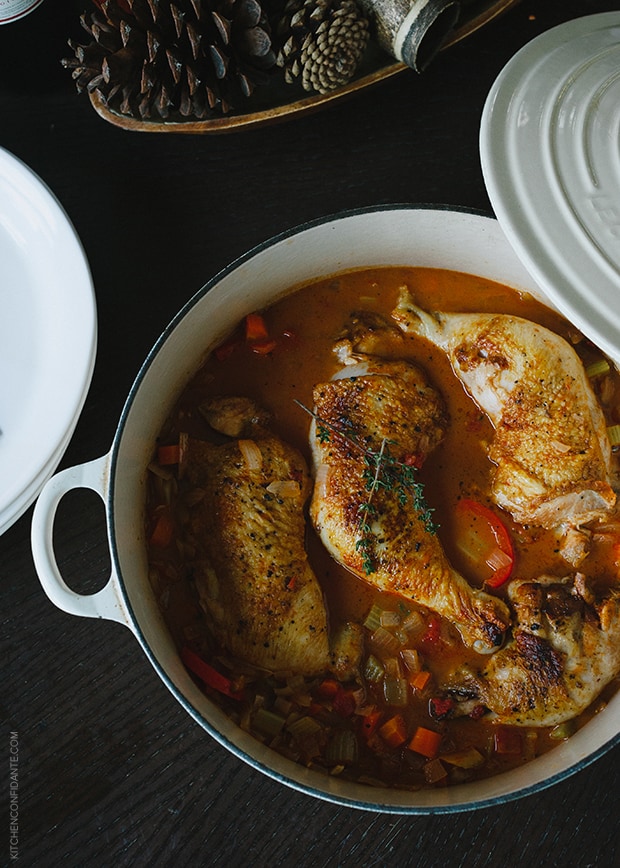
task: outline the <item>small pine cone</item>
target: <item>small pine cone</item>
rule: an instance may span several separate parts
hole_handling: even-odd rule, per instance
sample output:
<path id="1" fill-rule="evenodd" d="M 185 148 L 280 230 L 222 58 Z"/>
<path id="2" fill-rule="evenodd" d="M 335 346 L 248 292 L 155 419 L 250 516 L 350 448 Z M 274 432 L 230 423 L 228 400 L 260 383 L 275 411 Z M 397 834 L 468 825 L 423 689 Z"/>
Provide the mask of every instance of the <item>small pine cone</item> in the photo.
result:
<path id="1" fill-rule="evenodd" d="M 61 60 L 64 67 L 71 69 L 78 91 L 97 92 L 105 104 L 125 115 L 146 119 L 155 115 L 165 119 L 176 113 L 184 117 L 202 119 L 229 113 L 237 101 L 250 95 L 256 86 L 269 80 L 267 70 L 275 64 L 268 21 L 258 0 L 96 0 L 98 11 L 81 15 L 81 24 L 92 39 L 86 46 L 69 41 L 75 57 Z"/>
<path id="2" fill-rule="evenodd" d="M 277 65 L 283 68 L 286 82 L 290 84 L 300 77 L 303 89 L 324 94 L 347 83 L 353 78 L 367 47 L 369 36 L 369 24 L 355 0 L 288 0 L 276 29 L 279 49 L 276 60 Z"/>

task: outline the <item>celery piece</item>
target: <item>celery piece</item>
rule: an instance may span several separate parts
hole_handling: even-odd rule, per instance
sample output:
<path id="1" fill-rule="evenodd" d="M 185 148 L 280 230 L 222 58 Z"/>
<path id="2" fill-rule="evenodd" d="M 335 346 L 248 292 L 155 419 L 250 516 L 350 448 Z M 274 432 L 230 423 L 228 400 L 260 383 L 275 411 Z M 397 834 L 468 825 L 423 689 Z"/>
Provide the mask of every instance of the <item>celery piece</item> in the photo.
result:
<path id="1" fill-rule="evenodd" d="M 266 736 L 274 736 L 279 734 L 284 726 L 285 720 L 282 716 L 264 708 L 259 708 L 256 712 L 253 718 L 253 724 L 256 729 Z"/>
<path id="2" fill-rule="evenodd" d="M 600 359 L 590 364 L 586 369 L 586 374 L 589 378 L 593 378 L 609 372 L 610 368 L 609 362 L 605 359 Z"/>
<path id="3" fill-rule="evenodd" d="M 336 733 L 330 741 L 326 750 L 326 759 L 329 764 L 350 764 L 356 762 L 358 757 L 358 743 L 355 733 L 349 730 L 343 730 Z"/>
<path id="4" fill-rule="evenodd" d="M 407 705 L 408 699 L 407 680 L 400 678 L 386 678 L 384 682 L 384 696 L 386 703 L 395 706 L 403 707 Z"/>
<path id="5" fill-rule="evenodd" d="M 575 731 L 576 725 L 574 720 L 569 720 L 555 726 L 549 733 L 549 737 L 556 740 L 564 740 L 569 738 Z"/>
<path id="6" fill-rule="evenodd" d="M 364 675 L 367 680 L 374 683 L 378 682 L 383 678 L 385 670 L 379 660 L 371 653 L 367 659 L 364 671 Z"/>
<path id="7" fill-rule="evenodd" d="M 439 759 L 443 762 L 465 769 L 469 769 L 474 768 L 480 765 L 484 762 L 484 758 L 477 749 L 472 747 L 440 755 Z"/>
<path id="8" fill-rule="evenodd" d="M 308 716 L 304 716 L 288 724 L 286 728 L 291 735 L 297 739 L 313 735 L 322 729 L 321 724 L 313 718 Z"/>
<path id="9" fill-rule="evenodd" d="M 375 603 L 370 610 L 363 624 L 369 631 L 374 632 L 381 624 L 381 616 L 382 610 L 380 606 Z"/>

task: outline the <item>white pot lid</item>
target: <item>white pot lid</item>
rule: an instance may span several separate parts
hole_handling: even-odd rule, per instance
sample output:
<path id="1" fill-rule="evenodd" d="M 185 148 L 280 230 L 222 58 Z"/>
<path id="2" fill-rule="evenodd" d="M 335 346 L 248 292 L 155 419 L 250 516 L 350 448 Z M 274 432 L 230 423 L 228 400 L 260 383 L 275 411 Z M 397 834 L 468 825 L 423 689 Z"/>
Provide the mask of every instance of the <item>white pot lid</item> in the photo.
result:
<path id="1" fill-rule="evenodd" d="M 612 358 L 620 361 L 620 11 L 581 17 L 545 32 L 521 49 L 503 69 L 490 91 L 483 112 L 480 139 L 481 162 L 489 196 L 499 222 L 525 266 L 556 307 Z"/>
<path id="2" fill-rule="evenodd" d="M 9 528 L 29 507 L 59 463 L 77 423 L 91 381 L 96 349 L 96 307 L 90 271 L 81 244 L 66 214 L 52 193 L 30 169 L 4 149 L 0 148 L 0 301 L 2 308 L 0 319 L 0 534 Z"/>

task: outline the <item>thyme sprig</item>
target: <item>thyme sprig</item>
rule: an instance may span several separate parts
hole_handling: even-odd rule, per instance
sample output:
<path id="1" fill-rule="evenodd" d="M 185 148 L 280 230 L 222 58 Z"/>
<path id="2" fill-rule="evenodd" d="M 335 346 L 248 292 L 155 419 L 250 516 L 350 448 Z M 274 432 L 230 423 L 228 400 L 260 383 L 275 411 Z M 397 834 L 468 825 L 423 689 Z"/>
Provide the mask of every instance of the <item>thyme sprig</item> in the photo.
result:
<path id="1" fill-rule="evenodd" d="M 433 510 L 429 505 L 424 494 L 424 485 L 417 479 L 415 467 L 397 459 L 390 453 L 390 446 L 396 445 L 394 441 L 384 437 L 378 451 L 360 444 L 353 431 L 344 431 L 328 422 L 297 400 L 295 401 L 301 408 L 315 419 L 317 426 L 317 437 L 321 443 L 329 442 L 333 433 L 346 441 L 354 450 L 358 451 L 365 465 L 362 475 L 368 496 L 366 500 L 358 506 L 359 536 L 355 547 L 361 554 L 364 572 L 368 576 L 377 570 L 373 556 L 376 534 L 373 528 L 373 522 L 377 517 L 377 510 L 372 498 L 381 489 L 394 492 L 400 505 L 404 507 L 410 499 L 428 533 L 435 535 L 437 531 L 437 526 L 433 519 Z"/>

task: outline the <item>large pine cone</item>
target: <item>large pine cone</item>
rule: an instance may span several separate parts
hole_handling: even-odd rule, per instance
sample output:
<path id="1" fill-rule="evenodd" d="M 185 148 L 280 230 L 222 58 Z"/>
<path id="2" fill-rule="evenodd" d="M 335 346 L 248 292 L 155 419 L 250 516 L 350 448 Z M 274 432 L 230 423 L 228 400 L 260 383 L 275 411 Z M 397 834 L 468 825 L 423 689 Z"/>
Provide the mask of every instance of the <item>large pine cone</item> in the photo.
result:
<path id="1" fill-rule="evenodd" d="M 69 41 L 76 57 L 62 60 L 63 65 L 71 69 L 78 91 L 97 92 L 105 104 L 122 114 L 145 119 L 155 116 L 165 119 L 177 112 L 183 117 L 201 119 L 229 113 L 238 102 L 250 95 L 256 86 L 270 80 L 267 70 L 275 64 L 275 54 L 271 46 L 270 26 L 258 0 L 96 0 L 100 11 L 82 15 L 80 21 L 92 40 L 85 46 Z"/>
<path id="2" fill-rule="evenodd" d="M 307 91 L 315 91 L 324 94 L 350 81 L 355 74 L 367 46 L 369 37 L 369 24 L 355 0 L 288 0 L 276 31 L 279 47 L 276 63 L 283 68 L 286 82 L 291 84 L 300 77 L 303 88 Z"/>

